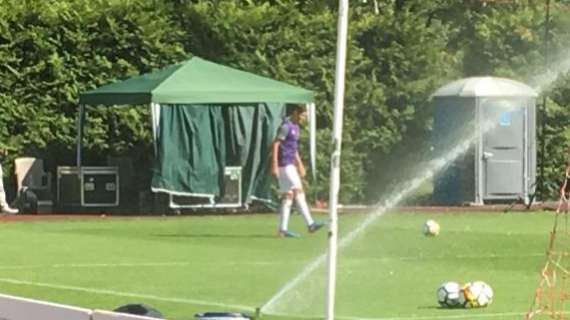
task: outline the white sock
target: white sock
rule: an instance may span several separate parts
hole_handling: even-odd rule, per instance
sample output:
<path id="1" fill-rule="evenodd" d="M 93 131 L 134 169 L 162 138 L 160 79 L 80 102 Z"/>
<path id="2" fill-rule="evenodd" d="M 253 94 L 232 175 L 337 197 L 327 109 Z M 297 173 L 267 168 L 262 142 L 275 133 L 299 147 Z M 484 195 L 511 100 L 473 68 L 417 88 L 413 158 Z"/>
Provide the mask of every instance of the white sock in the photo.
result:
<path id="1" fill-rule="evenodd" d="M 280 210 L 280 231 L 287 231 L 288 229 L 288 225 L 292 204 L 292 199 L 288 198 L 283 198 L 281 203 Z"/>
<path id="2" fill-rule="evenodd" d="M 306 201 L 305 194 L 303 193 L 297 193 L 295 199 L 297 207 L 297 208 L 300 212 L 304 218 L 305 221 L 307 225 L 308 226 L 312 225 L 314 222 L 311 216 L 311 214 L 308 206 Z"/>

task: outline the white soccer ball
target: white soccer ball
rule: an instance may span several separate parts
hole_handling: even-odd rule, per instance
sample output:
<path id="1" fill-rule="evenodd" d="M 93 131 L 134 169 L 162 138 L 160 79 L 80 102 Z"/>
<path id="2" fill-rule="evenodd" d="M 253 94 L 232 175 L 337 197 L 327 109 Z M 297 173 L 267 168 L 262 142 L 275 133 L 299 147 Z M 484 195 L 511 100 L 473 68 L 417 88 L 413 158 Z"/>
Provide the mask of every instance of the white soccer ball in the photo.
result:
<path id="1" fill-rule="evenodd" d="M 476 308 L 485 307 L 492 303 L 494 293 L 492 289 L 489 285 L 482 281 L 476 281 L 474 282 L 465 284 L 462 289 L 462 293 L 460 296 L 460 303 L 463 307 L 468 308 Z"/>
<path id="2" fill-rule="evenodd" d="M 431 220 L 428 220 L 424 223 L 423 230 L 424 235 L 429 236 L 436 236 L 439 234 L 440 230 L 440 226 L 436 221 L 429 219 Z"/>
<path id="3" fill-rule="evenodd" d="M 460 307 L 461 305 L 460 301 L 462 293 L 460 284 L 456 282 L 451 281 L 443 283 L 438 289 L 437 292 L 437 296 L 438 302 L 442 307 L 447 308 L 451 308 Z"/>

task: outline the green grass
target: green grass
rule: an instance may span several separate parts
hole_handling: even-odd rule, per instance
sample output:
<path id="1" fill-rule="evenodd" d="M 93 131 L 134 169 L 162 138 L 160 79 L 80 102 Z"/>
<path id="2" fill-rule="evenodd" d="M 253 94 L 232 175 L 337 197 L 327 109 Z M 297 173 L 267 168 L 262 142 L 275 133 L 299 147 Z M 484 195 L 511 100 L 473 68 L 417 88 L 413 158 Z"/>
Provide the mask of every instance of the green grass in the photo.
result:
<path id="1" fill-rule="evenodd" d="M 52 222 L 21 222 L 0 224 L 0 293 L 15 295 L 84 307 L 109 310 L 126 303 L 143 302 L 155 307 L 171 320 L 193 319 L 193 313 L 209 311 L 233 311 L 242 306 L 251 310 L 263 305 L 319 255 L 325 254 L 327 249 L 326 231 L 310 235 L 303 231 L 301 239 L 281 239 L 275 237 L 277 215 L 271 215 L 134 218 L 114 218 Z M 469 319 L 477 315 L 490 319 L 520 319 L 531 305 L 553 220 L 552 213 L 470 213 L 457 214 L 393 213 L 379 218 L 339 254 L 336 313 L 340 317 L 380 319 Z M 322 318 L 324 310 L 326 266 L 322 265 L 286 294 L 272 308 L 273 312 L 290 316 L 263 314 L 264 319 Z M 495 301 L 488 308 L 475 310 L 447 310 L 438 308 L 435 292 L 440 284 L 451 280 L 462 282 L 482 280 L 490 284 L 495 291 Z M 426 238 L 421 232 L 423 222 L 429 218 L 436 219 L 443 229 L 438 237 Z M 366 215 L 343 215 L 340 219 L 341 234 L 345 235 L 364 219 Z M 295 215 L 292 219 L 292 230 L 304 231 L 301 219 Z"/>

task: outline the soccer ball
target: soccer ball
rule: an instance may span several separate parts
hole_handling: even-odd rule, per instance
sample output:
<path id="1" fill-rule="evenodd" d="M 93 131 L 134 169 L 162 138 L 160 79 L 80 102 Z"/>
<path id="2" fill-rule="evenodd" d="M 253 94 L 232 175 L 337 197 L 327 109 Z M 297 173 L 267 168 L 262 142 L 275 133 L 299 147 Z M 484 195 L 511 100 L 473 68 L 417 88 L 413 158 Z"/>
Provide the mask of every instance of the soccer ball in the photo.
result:
<path id="1" fill-rule="evenodd" d="M 440 230 L 440 226 L 436 221 L 429 219 L 431 220 L 428 220 L 424 223 L 423 230 L 424 235 L 429 236 L 436 236 L 439 234 Z"/>
<path id="2" fill-rule="evenodd" d="M 437 296 L 438 302 L 442 307 L 447 308 L 453 308 L 461 306 L 460 300 L 461 298 L 462 292 L 460 284 L 456 282 L 451 281 L 443 283 L 438 289 L 437 292 Z"/>
<path id="3" fill-rule="evenodd" d="M 485 307 L 492 303 L 493 297 L 493 290 L 489 285 L 482 281 L 476 281 L 474 282 L 465 284 L 462 289 L 462 293 L 460 296 L 460 303 L 463 307 L 468 308 L 474 308 Z"/>

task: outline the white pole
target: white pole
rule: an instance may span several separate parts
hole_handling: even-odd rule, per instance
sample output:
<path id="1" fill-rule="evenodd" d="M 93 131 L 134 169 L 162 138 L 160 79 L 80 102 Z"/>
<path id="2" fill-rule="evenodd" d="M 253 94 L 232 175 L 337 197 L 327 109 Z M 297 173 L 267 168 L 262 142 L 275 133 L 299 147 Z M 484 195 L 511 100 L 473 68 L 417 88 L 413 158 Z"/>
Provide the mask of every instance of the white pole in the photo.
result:
<path id="1" fill-rule="evenodd" d="M 309 117 L 310 144 L 310 167 L 312 175 L 313 181 L 315 181 L 317 176 L 316 167 L 316 111 L 315 104 L 310 102 L 307 106 Z"/>
<path id="2" fill-rule="evenodd" d="M 160 121 L 161 105 L 157 103 L 151 102 L 150 106 L 153 135 L 154 153 L 155 156 L 159 155 L 158 154 L 159 132 Z"/>
<path id="3" fill-rule="evenodd" d="M 338 229 L 338 215 L 337 211 L 338 199 L 338 194 L 340 186 L 340 171 L 343 116 L 344 100 L 345 78 L 346 54 L 348 19 L 348 13 L 349 5 L 348 0 L 339 0 L 339 14 L 338 18 L 336 67 L 335 82 L 335 101 L 333 135 L 333 152 L 331 156 L 330 190 L 329 199 L 329 212 L 330 216 L 329 239 L 328 268 L 327 302 L 326 305 L 326 320 L 334 320 L 335 295 L 336 279 L 337 249 Z"/>

